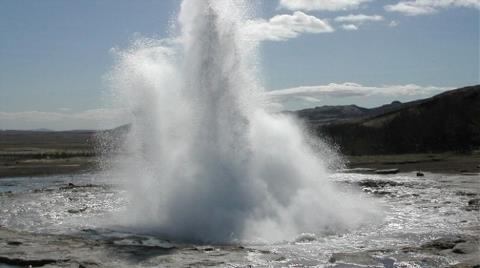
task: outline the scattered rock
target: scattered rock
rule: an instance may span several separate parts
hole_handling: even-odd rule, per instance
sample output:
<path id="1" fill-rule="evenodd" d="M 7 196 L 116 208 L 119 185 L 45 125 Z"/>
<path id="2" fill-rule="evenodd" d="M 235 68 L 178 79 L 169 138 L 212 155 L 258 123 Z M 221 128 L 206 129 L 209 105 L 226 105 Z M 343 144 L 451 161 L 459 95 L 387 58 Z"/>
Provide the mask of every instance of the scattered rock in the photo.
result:
<path id="1" fill-rule="evenodd" d="M 75 214 L 80 213 L 86 211 L 88 207 L 82 207 L 84 208 L 76 209 L 70 209 L 66 211 L 73 214 Z"/>
<path id="2" fill-rule="evenodd" d="M 454 248 L 456 244 L 466 242 L 466 241 L 463 237 L 457 236 L 449 236 L 441 238 L 440 238 L 426 243 L 421 246 L 422 249 L 443 250 L 448 249 L 452 249 Z"/>
<path id="3" fill-rule="evenodd" d="M 468 202 L 468 204 L 466 208 L 464 208 L 468 211 L 472 211 L 473 210 L 477 211 L 480 210 L 480 198 L 473 198 L 475 199 L 470 199 Z"/>
<path id="4" fill-rule="evenodd" d="M 383 267 L 387 267 L 388 268 L 393 267 L 391 268 L 395 267 L 395 259 L 388 257 L 383 257 L 381 258 L 377 258 L 377 262 L 378 261 L 383 264 Z"/>
<path id="5" fill-rule="evenodd" d="M 476 196 L 477 194 L 477 193 L 462 191 L 458 191 L 457 190 L 456 195 L 463 196 Z"/>
<path id="6" fill-rule="evenodd" d="M 226 266 L 225 263 L 226 262 L 220 261 L 207 260 L 203 260 L 199 262 L 190 263 L 189 266 L 190 267 L 211 267 L 216 266 L 214 267 Z"/>
<path id="7" fill-rule="evenodd" d="M 15 258 L 11 258 L 0 256 L 0 264 L 4 264 L 8 265 L 24 267 L 39 267 L 44 266 L 50 264 L 61 262 L 65 262 L 69 260 L 64 260 L 44 259 L 27 259 Z"/>
<path id="8" fill-rule="evenodd" d="M 404 184 L 393 181 L 387 180 L 382 180 L 364 179 L 366 180 L 359 181 L 358 184 L 359 186 L 363 187 L 378 188 L 388 186 L 400 186 Z"/>
<path id="9" fill-rule="evenodd" d="M 274 261 L 279 262 L 281 262 L 287 260 L 286 257 L 282 256 L 277 257 Z"/>
<path id="10" fill-rule="evenodd" d="M 401 251 L 410 255 L 412 252 L 416 255 L 422 255 L 426 256 L 431 255 L 442 256 L 446 258 L 454 259 L 461 262 L 448 267 L 454 268 L 479 267 L 479 266 L 474 266 L 480 264 L 480 255 L 478 254 L 478 248 L 479 244 L 478 237 L 465 235 L 447 235 L 447 236 L 430 241 L 418 247 L 416 246 L 402 248 Z M 435 262 L 429 267 L 440 267 L 439 264 Z M 440 266 L 445 267 L 447 266 Z"/>
<path id="11" fill-rule="evenodd" d="M 380 196 L 388 195 L 392 195 L 392 192 L 388 191 L 382 191 L 376 190 L 372 192 L 374 194 Z"/>
<path id="12" fill-rule="evenodd" d="M 356 252 L 352 253 L 333 253 L 329 259 L 328 261 L 331 263 L 354 263 L 358 265 L 366 266 L 370 267 L 373 266 L 377 267 L 380 263 L 378 260 L 366 252 Z"/>
<path id="13" fill-rule="evenodd" d="M 44 188 L 40 189 L 35 189 L 31 192 L 36 193 L 51 192 L 55 190 L 53 189 L 47 188 Z"/>
<path id="14" fill-rule="evenodd" d="M 480 205 L 480 198 L 474 198 L 476 199 L 472 199 L 468 201 L 468 205 L 471 206 L 476 206 Z"/>
<path id="15" fill-rule="evenodd" d="M 456 244 L 452 250 L 453 253 L 462 254 L 467 254 L 474 253 L 478 251 L 478 244 L 476 244 L 472 242 L 464 242 Z"/>
<path id="16" fill-rule="evenodd" d="M 68 183 L 67 186 L 63 186 L 58 189 L 63 190 L 74 189 L 83 188 L 87 188 L 98 187 L 102 187 L 101 185 L 89 184 L 81 185 L 77 185 L 72 183 Z"/>
<path id="17" fill-rule="evenodd" d="M 82 229 L 81 231 L 91 235 L 100 235 L 100 234 L 97 230 L 86 228 L 88 229 Z"/>

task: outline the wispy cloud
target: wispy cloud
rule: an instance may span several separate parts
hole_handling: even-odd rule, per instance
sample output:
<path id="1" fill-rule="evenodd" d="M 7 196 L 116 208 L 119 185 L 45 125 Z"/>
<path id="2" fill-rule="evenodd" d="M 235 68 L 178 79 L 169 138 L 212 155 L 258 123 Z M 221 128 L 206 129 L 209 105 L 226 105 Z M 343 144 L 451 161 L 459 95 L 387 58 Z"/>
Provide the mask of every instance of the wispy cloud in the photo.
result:
<path id="1" fill-rule="evenodd" d="M 299 34 L 306 33 L 328 33 L 334 31 L 333 27 L 325 20 L 320 19 L 314 16 L 308 15 L 300 11 L 296 11 L 292 15 L 284 14 L 275 16 L 267 20 L 262 19 L 254 20 L 249 20 L 243 28 L 244 34 L 250 38 L 260 41 L 268 40 L 271 41 L 282 41 L 297 37 Z"/>
<path id="2" fill-rule="evenodd" d="M 450 89 L 445 87 L 427 86 L 421 86 L 413 84 L 399 85 L 366 86 L 355 83 L 346 82 L 341 84 L 333 83 L 327 85 L 309 86 L 303 86 L 291 88 L 270 91 L 265 93 L 266 98 L 273 102 L 280 103 L 286 102 L 293 99 L 302 100 L 307 100 L 311 102 L 319 101 L 323 98 L 327 97 L 332 98 L 341 98 L 367 96 L 387 96 L 426 95 L 438 93 Z"/>
<path id="3" fill-rule="evenodd" d="M 384 17 L 379 15 L 371 15 L 359 14 L 353 15 L 355 14 L 349 14 L 351 15 L 344 16 L 340 16 L 335 18 L 336 23 L 337 22 L 350 23 L 362 23 L 372 21 L 383 21 L 384 19 Z"/>
<path id="4" fill-rule="evenodd" d="M 430 14 L 437 12 L 439 9 L 443 9 L 451 7 L 460 7 L 475 8 L 480 9 L 480 0 L 413 0 L 411 1 L 401 1 L 396 4 L 390 5 L 386 5 L 385 8 L 387 11 L 394 12 L 398 12 L 410 16 L 414 16 Z"/>
<path id="5" fill-rule="evenodd" d="M 369 2 L 371 0 L 280 0 L 280 7 L 282 7 L 291 10 L 309 10 L 307 11 L 316 10 L 334 11 L 354 9 L 359 8 L 362 3 Z"/>
<path id="6" fill-rule="evenodd" d="M 344 24 L 340 26 L 345 30 L 350 31 L 354 31 L 358 30 L 358 27 L 356 25 L 352 24 Z"/>
<path id="7" fill-rule="evenodd" d="M 360 25 L 361 25 L 368 22 L 374 22 L 383 21 L 384 17 L 380 15 L 376 15 L 354 14 L 348 14 L 350 15 L 343 16 L 339 16 L 334 19 L 336 22 L 343 23 L 345 23 L 340 26 L 345 30 L 352 31 L 358 30 Z"/>

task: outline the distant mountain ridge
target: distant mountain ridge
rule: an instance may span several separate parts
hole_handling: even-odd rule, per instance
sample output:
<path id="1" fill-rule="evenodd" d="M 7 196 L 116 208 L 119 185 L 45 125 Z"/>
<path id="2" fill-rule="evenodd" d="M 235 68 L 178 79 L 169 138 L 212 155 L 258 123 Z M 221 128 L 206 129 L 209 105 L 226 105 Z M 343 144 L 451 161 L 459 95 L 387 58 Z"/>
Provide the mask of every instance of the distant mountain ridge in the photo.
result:
<path id="1" fill-rule="evenodd" d="M 402 103 L 399 101 L 393 101 L 392 103 L 372 108 L 366 108 L 355 105 L 344 105 L 332 106 L 328 105 L 305 109 L 292 112 L 291 113 L 302 119 L 306 120 L 310 125 L 320 125 L 330 123 L 355 119 L 359 119 L 372 117 L 395 111 L 407 107 L 414 106 L 426 100 L 416 100 L 410 102 Z"/>
<path id="2" fill-rule="evenodd" d="M 418 153 L 452 151 L 465 152 L 480 149 L 480 85 L 476 85 L 448 91 L 429 98 L 405 103 L 394 102 L 390 104 L 370 109 L 359 107 L 354 105 L 342 106 L 326 106 L 303 110 L 295 112 L 297 116 L 305 120 L 316 132 L 320 136 L 338 145 L 343 153 L 351 155 L 372 154 Z"/>

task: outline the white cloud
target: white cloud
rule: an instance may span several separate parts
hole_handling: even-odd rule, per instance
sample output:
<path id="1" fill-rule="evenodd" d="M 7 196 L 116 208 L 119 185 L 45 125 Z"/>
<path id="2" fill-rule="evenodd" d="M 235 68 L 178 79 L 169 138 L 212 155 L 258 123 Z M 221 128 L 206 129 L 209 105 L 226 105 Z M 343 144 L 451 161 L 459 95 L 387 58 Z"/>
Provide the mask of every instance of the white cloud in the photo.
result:
<path id="1" fill-rule="evenodd" d="M 453 7 L 460 7 L 475 8 L 480 9 L 480 0 L 412 0 L 410 1 L 401 1 L 396 4 L 392 5 L 386 5 L 385 8 L 387 11 L 394 12 L 398 12 L 406 15 L 413 16 L 429 14 L 435 13 L 439 9 Z"/>
<path id="2" fill-rule="evenodd" d="M 362 3 L 368 2 L 371 0 L 280 0 L 280 6 L 287 9 L 292 10 L 320 10 L 333 11 L 354 9 L 358 8 Z"/>
<path id="3" fill-rule="evenodd" d="M 300 33 L 326 33 L 334 31 L 333 27 L 326 20 L 322 20 L 314 16 L 311 16 L 299 11 L 297 11 L 290 15 L 285 14 L 281 15 L 277 15 L 269 19 L 268 21 L 263 19 L 253 20 L 249 20 L 242 29 L 245 35 L 252 39 L 260 41 L 264 40 L 277 41 L 281 41 L 297 37 Z"/>
<path id="4" fill-rule="evenodd" d="M 413 16 L 433 13 L 437 10 L 429 6 L 418 6 L 413 3 L 415 2 L 400 2 L 400 3 L 393 5 L 389 5 L 385 6 L 385 10 L 392 12 L 397 12 L 402 13 L 406 15 Z"/>
<path id="5" fill-rule="evenodd" d="M 345 30 L 350 31 L 354 31 L 358 30 L 358 27 L 356 25 L 352 24 L 343 24 L 341 27 Z"/>
<path id="6" fill-rule="evenodd" d="M 264 94 L 266 98 L 275 103 L 282 103 L 290 101 L 293 99 L 300 100 L 318 100 L 319 103 L 322 98 L 328 97 L 331 98 L 341 98 L 371 96 L 403 96 L 426 95 L 435 94 L 450 89 L 445 87 L 425 86 L 421 86 L 413 84 L 399 85 L 366 86 L 355 83 L 346 82 L 341 84 L 332 83 L 327 85 L 309 86 L 305 86 L 269 91 Z"/>
<path id="7" fill-rule="evenodd" d="M 367 22 L 374 22 L 383 21 L 385 17 L 378 15 L 371 15 L 359 14 L 353 15 L 355 14 L 351 14 L 349 15 L 336 17 L 334 20 L 337 22 L 344 23 L 344 24 L 340 26 L 345 30 L 352 31 L 358 30 L 360 24 L 361 25 Z"/>
<path id="8" fill-rule="evenodd" d="M 350 15 L 344 16 L 340 16 L 335 18 L 336 23 L 337 22 L 350 23 L 361 23 L 371 21 L 383 21 L 384 19 L 385 18 L 379 15 L 371 15 L 359 14 L 355 15 L 351 14 Z"/>

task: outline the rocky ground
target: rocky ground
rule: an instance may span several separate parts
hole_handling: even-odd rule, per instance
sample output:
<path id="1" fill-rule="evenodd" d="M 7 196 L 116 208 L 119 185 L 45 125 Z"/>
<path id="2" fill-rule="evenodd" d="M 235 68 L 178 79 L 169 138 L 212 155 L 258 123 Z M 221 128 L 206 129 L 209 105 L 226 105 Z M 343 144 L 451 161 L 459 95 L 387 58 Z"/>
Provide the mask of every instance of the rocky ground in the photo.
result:
<path id="1" fill-rule="evenodd" d="M 140 266 L 153 267 L 157 266 L 168 267 L 206 267 L 210 266 L 221 267 L 229 266 L 234 267 L 261 267 L 280 267 L 286 264 L 282 262 L 287 259 L 280 254 L 271 251 L 234 245 L 226 246 L 200 246 L 171 244 L 167 242 L 156 242 L 140 236 L 129 236 L 121 238 L 99 239 L 88 238 L 90 230 L 83 230 L 88 234 L 75 236 L 42 234 L 14 231 L 4 228 L 0 228 L 0 265 L 8 265 L 12 267 L 107 267 Z M 480 267 L 479 242 L 479 237 L 460 235 L 449 235 L 414 247 L 390 248 L 353 252 L 340 252 L 331 254 L 326 265 L 330 267 L 441 267 L 445 258 L 453 260 L 454 264 L 448 267 Z M 256 261 L 249 261 L 249 255 L 256 255 Z"/>
<path id="2" fill-rule="evenodd" d="M 479 237 L 459 235 L 452 235 L 430 241 L 424 244 L 414 247 L 406 247 L 398 249 L 383 249 L 344 253 L 333 253 L 329 261 L 331 263 L 354 264 L 359 266 L 376 267 L 440 267 L 445 266 L 439 262 L 437 257 L 448 258 L 457 261 L 448 267 L 480 267 Z"/>
<path id="3" fill-rule="evenodd" d="M 255 250 L 237 246 L 221 246 L 217 247 L 203 246 L 173 245 L 165 242 L 156 243 L 147 238 L 139 236 L 107 239 L 103 238 L 95 239 L 90 238 L 92 230 L 84 230 L 85 234 L 81 234 L 77 236 L 37 234 L 9 230 L 5 228 L 0 228 L 0 265 L 5 264 L 18 267 L 119 267 L 140 265 L 145 266 L 179 267 L 206 266 L 221 266 L 226 265 L 226 260 L 247 266 L 247 254 Z M 266 257 L 276 258 L 275 254 L 265 253 Z"/>
<path id="4" fill-rule="evenodd" d="M 175 243 L 150 235 L 106 229 L 102 224 L 95 225 L 95 217 L 101 215 L 108 222 L 108 212 L 124 206 L 123 193 L 91 174 L 86 174 L 81 177 L 62 177 L 16 178 L 0 180 L 0 226 L 0 267 L 188 267 L 351 267 L 480 267 L 480 177 L 426 174 L 422 179 L 411 174 L 377 175 L 346 173 L 334 174 L 332 180 L 349 187 L 356 187 L 390 208 L 384 222 L 379 225 L 363 228 L 357 232 L 320 235 L 304 234 L 289 242 L 270 245 L 198 245 Z"/>

